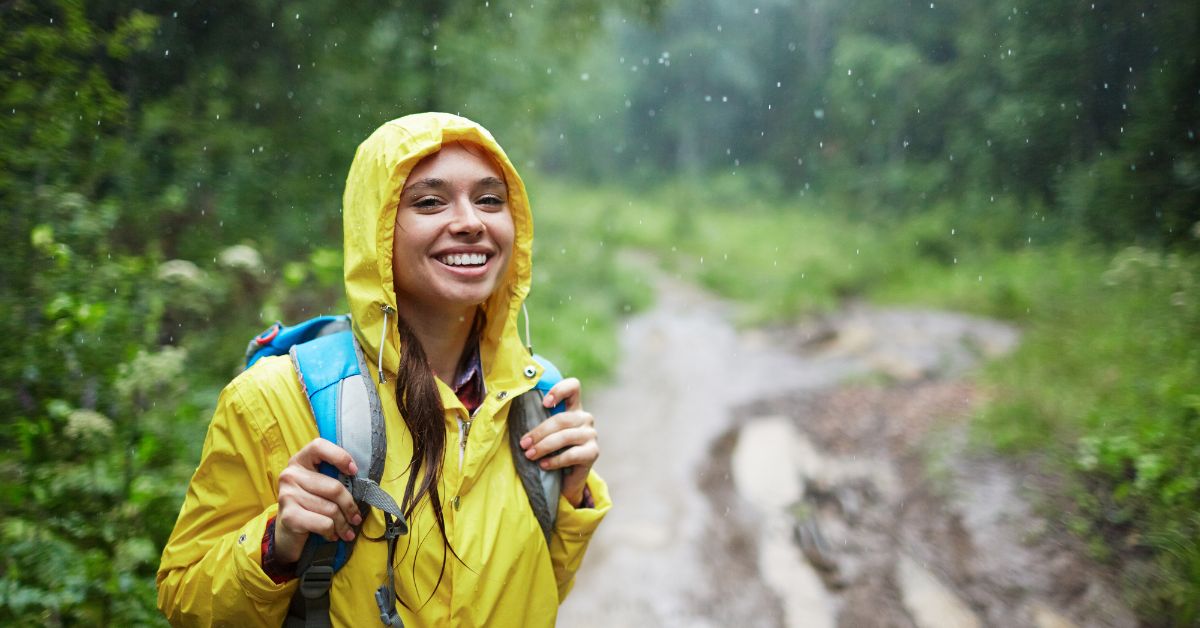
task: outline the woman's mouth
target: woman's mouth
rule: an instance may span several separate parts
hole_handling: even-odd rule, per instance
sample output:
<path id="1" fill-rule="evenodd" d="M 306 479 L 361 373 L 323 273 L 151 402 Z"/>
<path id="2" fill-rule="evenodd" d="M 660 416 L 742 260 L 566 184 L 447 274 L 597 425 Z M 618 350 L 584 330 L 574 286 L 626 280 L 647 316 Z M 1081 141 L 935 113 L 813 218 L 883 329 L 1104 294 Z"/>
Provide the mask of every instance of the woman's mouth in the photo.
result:
<path id="1" fill-rule="evenodd" d="M 467 253 L 465 254 L 449 254 L 436 257 L 437 260 L 443 264 L 453 267 L 476 267 L 484 265 L 488 259 L 488 255 L 481 253 Z"/>

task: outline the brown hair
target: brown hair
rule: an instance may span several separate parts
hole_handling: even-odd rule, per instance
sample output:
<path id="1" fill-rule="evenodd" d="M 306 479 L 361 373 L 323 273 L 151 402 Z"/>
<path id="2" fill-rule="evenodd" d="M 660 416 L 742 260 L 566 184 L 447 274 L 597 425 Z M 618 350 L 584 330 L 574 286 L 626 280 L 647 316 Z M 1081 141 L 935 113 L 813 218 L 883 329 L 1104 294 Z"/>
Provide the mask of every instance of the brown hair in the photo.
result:
<path id="1" fill-rule="evenodd" d="M 401 317 L 396 317 L 401 344 L 401 353 L 397 385 L 397 397 L 399 408 L 413 440 L 413 453 L 408 467 L 409 475 L 400 507 L 407 519 L 412 520 L 413 513 L 422 499 L 428 496 L 439 529 L 442 535 L 444 548 L 461 562 L 460 558 L 451 546 L 446 532 L 439 489 L 446 446 L 446 433 L 444 425 L 444 410 L 435 377 L 420 341 Z M 486 319 L 482 309 L 477 309 L 467 341 L 466 352 L 479 342 Z M 430 594 L 437 590 L 444 574 L 446 555 L 444 551 L 438 580 Z M 426 471 L 418 486 L 418 479 L 423 467 Z"/>

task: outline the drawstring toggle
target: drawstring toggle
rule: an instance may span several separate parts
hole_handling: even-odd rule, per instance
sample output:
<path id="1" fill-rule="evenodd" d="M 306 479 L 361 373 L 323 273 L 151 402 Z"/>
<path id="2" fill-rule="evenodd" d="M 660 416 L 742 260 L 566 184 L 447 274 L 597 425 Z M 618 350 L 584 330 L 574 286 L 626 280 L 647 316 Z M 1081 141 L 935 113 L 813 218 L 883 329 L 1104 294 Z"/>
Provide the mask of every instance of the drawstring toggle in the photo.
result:
<path id="1" fill-rule="evenodd" d="M 378 373 L 379 383 L 386 383 L 383 366 L 384 344 L 387 338 L 388 328 L 388 316 L 395 313 L 395 309 L 385 303 L 380 305 L 383 315 L 383 323 L 380 342 L 378 348 Z"/>

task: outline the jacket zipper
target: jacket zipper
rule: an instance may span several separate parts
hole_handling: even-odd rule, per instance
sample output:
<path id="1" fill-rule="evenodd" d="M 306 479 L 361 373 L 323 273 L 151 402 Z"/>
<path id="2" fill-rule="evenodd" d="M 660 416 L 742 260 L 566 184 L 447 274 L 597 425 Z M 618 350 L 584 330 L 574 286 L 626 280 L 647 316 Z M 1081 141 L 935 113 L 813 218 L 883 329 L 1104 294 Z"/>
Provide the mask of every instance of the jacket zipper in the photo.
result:
<path id="1" fill-rule="evenodd" d="M 465 458 L 465 454 L 469 432 L 474 418 L 465 420 L 460 419 L 460 445 L 459 468 L 460 474 L 462 470 Z"/>
<path id="2" fill-rule="evenodd" d="M 483 404 L 482 403 L 472 412 L 466 420 L 459 418 L 460 434 L 460 444 L 459 471 L 461 474 L 465 459 L 465 455 L 470 429 L 476 416 Z"/>

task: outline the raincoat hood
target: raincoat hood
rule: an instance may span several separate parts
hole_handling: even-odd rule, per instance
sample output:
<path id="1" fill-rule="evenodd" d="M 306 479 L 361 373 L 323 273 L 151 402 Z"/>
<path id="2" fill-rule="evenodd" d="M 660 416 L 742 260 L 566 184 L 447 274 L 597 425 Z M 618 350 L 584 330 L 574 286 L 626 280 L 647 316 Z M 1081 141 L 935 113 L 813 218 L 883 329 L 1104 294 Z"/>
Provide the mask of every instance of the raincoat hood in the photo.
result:
<path id="1" fill-rule="evenodd" d="M 486 363 L 503 337 L 514 337 L 518 311 L 530 289 L 533 229 L 530 205 L 522 180 L 501 147 L 485 128 L 467 119 L 446 113 L 421 113 L 386 122 L 359 145 L 348 175 L 343 200 L 344 242 L 344 278 L 355 334 L 370 362 L 382 365 L 383 373 L 396 374 L 400 359 L 399 333 L 395 325 L 397 298 L 394 288 L 392 257 L 395 223 L 401 195 L 407 177 L 421 159 L 440 150 L 443 144 L 459 141 L 474 143 L 488 152 L 502 170 L 508 190 L 508 204 L 514 224 L 514 245 L 509 267 L 494 292 L 483 305 L 488 322 L 481 339 L 481 349 Z M 510 325 L 514 333 L 505 333 Z"/>

